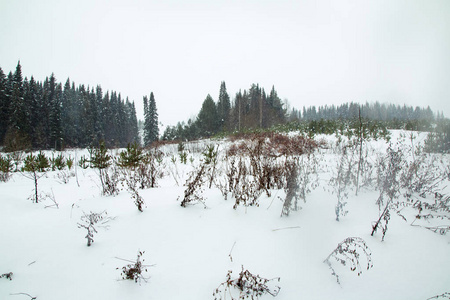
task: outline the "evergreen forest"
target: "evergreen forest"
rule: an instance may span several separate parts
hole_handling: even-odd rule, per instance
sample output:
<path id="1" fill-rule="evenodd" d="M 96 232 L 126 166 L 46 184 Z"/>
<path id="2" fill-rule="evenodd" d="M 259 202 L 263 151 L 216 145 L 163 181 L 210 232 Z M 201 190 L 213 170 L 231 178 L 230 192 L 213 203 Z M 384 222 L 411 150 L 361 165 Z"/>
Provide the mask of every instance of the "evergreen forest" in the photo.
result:
<path id="1" fill-rule="evenodd" d="M 0 67 L 0 145 L 3 145 L 5 151 L 12 151 L 26 149 L 54 149 L 58 150 L 68 147 L 78 147 L 83 148 L 97 145 L 102 140 L 107 147 L 125 147 L 128 143 L 139 142 L 138 127 L 135 104 L 114 91 L 108 91 L 104 93 L 101 86 L 91 87 L 82 84 L 77 86 L 67 78 L 65 85 L 57 81 L 53 74 L 42 82 L 36 81 L 33 76 L 29 79 L 22 76 L 22 68 L 19 62 L 14 73 L 10 71 L 7 76 Z"/>

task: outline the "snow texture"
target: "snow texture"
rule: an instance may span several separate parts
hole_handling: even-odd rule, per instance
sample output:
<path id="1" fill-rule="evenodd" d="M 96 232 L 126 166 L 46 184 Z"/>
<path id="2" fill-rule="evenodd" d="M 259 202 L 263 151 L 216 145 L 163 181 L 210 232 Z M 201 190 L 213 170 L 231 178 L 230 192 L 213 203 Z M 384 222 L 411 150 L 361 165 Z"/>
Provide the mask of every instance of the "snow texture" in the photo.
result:
<path id="1" fill-rule="evenodd" d="M 288 217 L 281 217 L 283 190 L 274 190 L 269 198 L 262 194 L 259 207 L 238 207 L 234 211 L 232 199 L 225 200 L 217 188 L 205 189 L 206 209 L 202 205 L 180 206 L 185 183 L 193 163 L 180 164 L 175 145 L 165 147 L 166 176 L 158 181 L 159 188 L 139 190 L 147 205 L 142 213 L 138 211 L 128 192 L 124 190 L 114 197 L 102 197 L 97 170 L 76 168 L 77 177 L 71 177 L 69 183 L 63 184 L 57 178 L 58 171 L 51 171 L 39 181 L 39 190 L 44 193 L 53 193 L 60 209 L 45 207 L 54 204 L 49 200 L 36 204 L 28 200 L 34 186 L 32 181 L 16 172 L 8 182 L 0 182 L 0 274 L 13 272 L 12 281 L 0 277 L 0 299 L 28 299 L 25 293 L 42 300 L 115 299 L 213 299 L 212 293 L 226 278 L 229 269 L 237 277 L 242 267 L 265 278 L 280 277 L 280 291 L 276 299 L 425 299 L 450 291 L 450 234 L 441 235 L 420 227 L 410 226 L 415 214 L 405 212 L 406 222 L 395 215 L 391 217 L 385 241 L 381 242 L 380 235 L 370 236 L 372 223 L 379 215 L 376 191 L 361 191 L 356 198 L 351 192 L 346 207 L 348 214 L 337 223 L 335 215 L 336 197 L 326 189 L 329 175 L 323 167 L 320 176 L 320 186 L 309 195 L 301 210 L 292 212 Z M 371 250 L 373 267 L 359 275 L 335 261 L 334 268 L 339 274 L 340 285 L 323 262 L 340 242 L 349 237 L 361 237 Z M 110 219 L 108 228 L 97 227 L 92 246 L 86 247 L 85 231 L 77 226 L 81 216 L 91 211 L 100 213 L 106 210 Z M 147 265 L 152 265 L 144 275 L 148 279 L 139 283 L 121 278 L 121 269 L 128 263 L 120 259 L 135 260 L 138 251 L 145 251 L 143 257 Z M 193 148 L 204 149 L 201 143 L 186 145 L 195 165 L 202 155 Z M 336 158 L 332 150 L 323 150 L 324 160 L 335 166 Z M 83 154 L 87 156 L 86 150 L 69 150 L 64 154 L 79 158 Z M 387 147 L 384 141 L 371 142 L 371 148 L 382 151 Z M 397 139 L 399 132 L 393 132 L 393 140 Z M 269 294 L 260 299 L 273 299 Z M 326 137 L 332 145 L 333 138 Z"/>

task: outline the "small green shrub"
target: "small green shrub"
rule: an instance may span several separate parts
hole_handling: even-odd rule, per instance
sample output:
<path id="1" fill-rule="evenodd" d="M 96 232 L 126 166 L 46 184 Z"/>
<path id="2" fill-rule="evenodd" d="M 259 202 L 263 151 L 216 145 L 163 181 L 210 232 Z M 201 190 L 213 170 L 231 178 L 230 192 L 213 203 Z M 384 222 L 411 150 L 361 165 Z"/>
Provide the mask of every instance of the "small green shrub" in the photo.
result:
<path id="1" fill-rule="evenodd" d="M 69 157 L 66 158 L 66 163 L 69 170 L 71 170 L 73 166 L 74 160 L 73 158 L 69 156 Z"/>
<path id="2" fill-rule="evenodd" d="M 132 144 L 128 144 L 126 150 L 121 152 L 120 152 L 117 164 L 121 167 L 123 168 L 127 168 L 136 169 L 139 165 L 143 158 L 143 151 L 141 147 L 136 143 Z"/>
<path id="3" fill-rule="evenodd" d="M 61 153 L 54 157 L 54 156 L 50 159 L 52 170 L 53 171 L 58 170 L 62 170 L 66 165 L 66 161 L 62 153 Z"/>
<path id="4" fill-rule="evenodd" d="M 46 157 L 44 153 L 40 152 L 39 152 L 36 157 L 37 166 L 38 170 L 36 171 L 41 172 L 46 172 L 50 167 L 50 162 L 48 158 Z"/>
<path id="5" fill-rule="evenodd" d="M 11 156 L 5 156 L 0 155 L 0 181 L 3 182 L 7 182 L 11 176 L 11 174 L 13 171 L 14 165 Z"/>
<path id="6" fill-rule="evenodd" d="M 89 161 L 83 154 L 80 158 L 79 163 L 78 163 L 81 168 L 83 169 L 87 169 L 89 166 Z"/>

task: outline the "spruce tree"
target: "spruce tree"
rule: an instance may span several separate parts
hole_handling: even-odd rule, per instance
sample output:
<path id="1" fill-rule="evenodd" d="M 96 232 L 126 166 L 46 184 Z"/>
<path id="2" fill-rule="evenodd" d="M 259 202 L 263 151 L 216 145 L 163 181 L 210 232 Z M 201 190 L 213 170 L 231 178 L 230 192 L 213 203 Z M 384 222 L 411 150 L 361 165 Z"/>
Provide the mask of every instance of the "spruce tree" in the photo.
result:
<path id="1" fill-rule="evenodd" d="M 26 109 L 24 101 L 23 80 L 20 62 L 19 60 L 14 74 L 11 79 L 12 93 L 11 93 L 9 109 L 9 122 L 5 138 L 6 151 L 13 151 L 26 149 L 31 147 L 30 140 L 27 131 L 28 117 L 27 119 Z"/>
<path id="2" fill-rule="evenodd" d="M 156 103 L 153 92 L 152 91 L 150 95 L 149 106 L 149 112 L 150 118 L 151 130 L 150 137 L 151 141 L 157 141 L 159 136 L 158 119 L 158 115 L 157 110 Z"/>
<path id="3" fill-rule="evenodd" d="M 151 92 L 149 101 L 147 97 L 148 96 L 144 96 L 144 145 L 147 146 L 151 145 L 151 143 L 158 140 L 159 136 L 158 119 L 158 115 L 156 105 L 156 103 L 153 92 Z"/>
<path id="4" fill-rule="evenodd" d="M 2 145 L 7 129 L 8 125 L 9 105 L 9 96 L 7 92 L 7 80 L 5 75 L 3 72 L 2 68 L 0 66 L 0 145 Z"/>
<path id="5" fill-rule="evenodd" d="M 219 122 L 219 130 L 222 131 L 229 129 L 230 109 L 231 107 L 230 98 L 227 92 L 225 83 L 223 80 L 220 87 L 219 97 L 217 105 L 217 113 Z"/>
<path id="6" fill-rule="evenodd" d="M 61 111 L 62 89 L 61 84 L 57 83 L 53 73 L 52 72 L 50 79 L 50 83 L 49 87 L 50 91 L 49 102 L 49 133 L 50 147 L 60 151 L 62 147 L 62 132 L 61 115 Z"/>
<path id="7" fill-rule="evenodd" d="M 218 120 L 217 110 L 216 106 L 212 97 L 208 94 L 202 105 L 202 107 L 197 117 L 197 121 L 199 130 L 202 137 L 209 137 L 216 133 L 219 125 Z"/>
<path id="8" fill-rule="evenodd" d="M 20 62 L 20 60 L 17 66 L 16 70 L 13 76 L 12 86 L 12 90 L 10 108 L 9 125 L 16 130 L 20 131 L 22 126 L 26 121 L 26 115 L 23 96 L 23 80 Z"/>
<path id="9" fill-rule="evenodd" d="M 149 115 L 148 102 L 148 98 L 147 96 L 143 96 L 144 115 L 144 119 L 143 136 L 144 146 L 148 146 L 149 142 L 148 132 L 149 124 Z"/>

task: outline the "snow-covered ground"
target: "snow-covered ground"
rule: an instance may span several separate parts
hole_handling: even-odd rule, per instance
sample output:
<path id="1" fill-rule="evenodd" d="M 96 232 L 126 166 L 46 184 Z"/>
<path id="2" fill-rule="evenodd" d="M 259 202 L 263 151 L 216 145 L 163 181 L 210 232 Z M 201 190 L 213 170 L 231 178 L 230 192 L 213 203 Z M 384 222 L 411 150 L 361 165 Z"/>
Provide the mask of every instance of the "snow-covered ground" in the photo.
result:
<path id="1" fill-rule="evenodd" d="M 115 197 L 101 196 L 100 183 L 96 170 L 76 168 L 77 177 L 71 177 L 69 183 L 64 184 L 57 177 L 58 171 L 51 171 L 38 181 L 41 193 L 53 194 L 60 208 L 46 207 L 54 204 L 49 200 L 36 204 L 27 199 L 33 192 L 33 181 L 16 172 L 7 183 L 0 182 L 0 274 L 13 272 L 12 280 L 0 277 L 0 299 L 28 299 L 32 296 L 42 300 L 79 299 L 214 299 L 213 292 L 225 279 L 229 269 L 236 278 L 242 267 L 265 278 L 280 277 L 278 299 L 425 299 L 450 291 L 450 234 L 440 235 L 422 227 L 410 226 L 416 216 L 413 210 L 404 209 L 406 221 L 392 213 L 385 240 L 381 242 L 381 232 L 371 236 L 372 224 L 380 215 L 376 203 L 379 191 L 361 191 L 358 196 L 350 193 L 346 207 L 348 214 L 337 223 L 335 214 L 336 196 L 329 191 L 327 166 L 334 166 L 337 157 L 331 149 L 323 150 L 320 186 L 307 196 L 307 203 L 301 203 L 302 209 L 291 213 L 288 217 L 280 217 L 285 194 L 283 190 L 273 190 L 270 197 L 261 195 L 259 207 L 239 207 L 234 211 L 232 197 L 225 201 L 218 188 L 205 189 L 206 209 L 200 204 L 184 208 L 180 206 L 189 172 L 200 158 L 200 154 L 192 149 L 186 165 L 180 163 L 175 145 L 166 149 L 165 176 L 158 181 L 159 188 L 140 190 L 147 206 L 142 213 L 138 211 L 129 193 L 124 189 Z M 361 276 L 335 261 L 331 261 L 340 278 L 339 285 L 324 260 L 346 237 L 361 237 L 372 252 L 373 267 L 368 270 L 364 269 L 365 257 L 360 257 L 363 270 Z M 108 211 L 109 228 L 98 228 L 91 248 L 86 245 L 86 230 L 77 226 L 82 215 L 91 212 Z M 136 258 L 138 251 L 144 251 L 145 264 L 152 265 L 144 275 L 148 279 L 139 283 L 121 278 L 121 268 Z M 387 145 L 383 140 L 370 143 L 375 151 L 384 151 Z M 80 150 L 65 153 L 74 157 L 87 153 Z M 392 140 L 397 141 L 401 133 L 393 132 Z M 423 141 L 424 137 L 419 135 L 415 142 Z M 265 295 L 260 299 L 272 299 L 271 295 Z M 332 145 L 335 138 L 326 137 Z"/>

